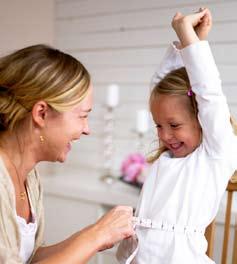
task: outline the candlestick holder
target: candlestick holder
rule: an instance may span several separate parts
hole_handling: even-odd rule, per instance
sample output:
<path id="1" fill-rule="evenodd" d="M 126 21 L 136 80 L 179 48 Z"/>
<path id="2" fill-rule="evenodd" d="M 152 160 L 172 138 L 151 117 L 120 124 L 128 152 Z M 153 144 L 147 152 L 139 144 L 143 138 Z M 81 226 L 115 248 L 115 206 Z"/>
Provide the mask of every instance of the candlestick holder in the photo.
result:
<path id="1" fill-rule="evenodd" d="M 138 152 L 139 153 L 143 153 L 144 151 L 145 143 L 144 145 L 144 140 L 146 132 L 140 132 L 136 131 L 137 137 L 136 148 Z"/>
<path id="2" fill-rule="evenodd" d="M 145 109 L 141 109 L 137 111 L 136 122 L 136 129 L 135 131 L 137 135 L 137 151 L 141 153 L 143 152 L 144 148 L 144 138 L 147 132 L 148 132 L 149 126 L 149 114 L 147 110 Z"/>
<path id="3" fill-rule="evenodd" d="M 114 133 L 113 135 L 114 129 L 114 108 L 112 107 L 106 106 L 106 112 L 104 116 L 104 140 L 103 142 L 104 146 L 103 159 L 104 157 L 103 170 L 103 174 L 101 178 L 101 180 L 107 183 L 108 184 L 112 184 L 118 179 L 112 175 L 112 167 L 114 148 Z"/>

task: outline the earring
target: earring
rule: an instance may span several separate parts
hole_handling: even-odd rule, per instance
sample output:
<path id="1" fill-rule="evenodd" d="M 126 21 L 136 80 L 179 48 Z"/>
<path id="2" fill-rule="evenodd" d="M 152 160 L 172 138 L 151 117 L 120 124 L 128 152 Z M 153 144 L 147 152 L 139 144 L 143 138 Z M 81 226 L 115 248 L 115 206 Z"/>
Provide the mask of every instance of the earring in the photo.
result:
<path id="1" fill-rule="evenodd" d="M 40 142 L 44 143 L 42 142 L 44 142 L 44 138 L 41 134 L 40 137 Z"/>

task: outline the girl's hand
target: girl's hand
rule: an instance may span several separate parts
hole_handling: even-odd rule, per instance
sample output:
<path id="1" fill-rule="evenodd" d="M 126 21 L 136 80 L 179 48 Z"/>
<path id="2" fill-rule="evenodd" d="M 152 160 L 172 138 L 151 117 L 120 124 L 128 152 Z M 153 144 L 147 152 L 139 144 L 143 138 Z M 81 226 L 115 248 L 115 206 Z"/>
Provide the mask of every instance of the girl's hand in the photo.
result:
<path id="1" fill-rule="evenodd" d="M 117 206 L 111 210 L 97 221 L 93 227 L 94 229 L 94 237 L 98 237 L 100 241 L 99 242 L 100 246 L 99 251 L 104 250 L 112 247 L 118 242 L 135 234 L 133 227 L 133 211 L 132 207 L 126 206 Z"/>
<path id="2" fill-rule="evenodd" d="M 212 27 L 212 16 L 210 10 L 206 9 L 206 12 L 200 23 L 194 28 L 196 33 L 200 40 L 206 40 L 209 33 Z M 199 11 L 199 12 L 205 10 L 204 8 L 200 8 Z"/>
<path id="3" fill-rule="evenodd" d="M 181 43 L 182 47 L 184 47 L 200 40 L 199 37 L 198 32 L 200 35 L 200 37 L 205 37 L 209 30 L 206 30 L 204 24 L 201 26 L 202 23 L 209 21 L 210 17 L 210 12 L 208 9 L 204 9 L 196 13 L 184 16 L 184 15 L 179 12 L 175 15 L 172 21 L 172 26 L 174 29 Z M 196 28 L 197 32 L 195 30 Z"/>

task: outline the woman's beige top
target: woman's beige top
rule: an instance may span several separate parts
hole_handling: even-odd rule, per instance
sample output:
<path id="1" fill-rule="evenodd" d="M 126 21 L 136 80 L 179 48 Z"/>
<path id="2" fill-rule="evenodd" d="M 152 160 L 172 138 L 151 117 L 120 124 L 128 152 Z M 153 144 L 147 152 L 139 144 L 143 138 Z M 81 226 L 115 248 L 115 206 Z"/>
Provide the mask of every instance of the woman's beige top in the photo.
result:
<path id="1" fill-rule="evenodd" d="M 16 211 L 15 192 L 13 184 L 9 174 L 7 170 L 1 157 L 0 158 L 0 264 L 21 264 L 23 263 L 19 255 L 20 251 L 20 234 L 16 216 Z M 35 169 L 27 176 L 27 190 L 30 197 L 37 221 L 38 227 L 36 234 L 35 242 L 35 246 L 32 257 L 36 251 L 42 244 L 43 240 L 44 220 L 42 198 L 42 188 L 40 182 L 39 175 Z"/>

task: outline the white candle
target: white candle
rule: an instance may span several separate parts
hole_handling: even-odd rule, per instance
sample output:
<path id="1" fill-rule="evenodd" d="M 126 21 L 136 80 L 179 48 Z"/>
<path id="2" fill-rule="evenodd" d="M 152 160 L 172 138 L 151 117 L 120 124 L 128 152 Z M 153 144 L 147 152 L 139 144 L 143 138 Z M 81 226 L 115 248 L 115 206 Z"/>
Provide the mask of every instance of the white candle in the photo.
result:
<path id="1" fill-rule="evenodd" d="M 119 101 L 119 86 L 116 84 L 112 84 L 108 86 L 107 90 L 106 105 L 111 108 L 113 108 L 117 106 Z"/>
<path id="2" fill-rule="evenodd" d="M 137 112 L 136 127 L 136 131 L 139 133 L 143 134 L 147 132 L 149 128 L 149 114 L 147 110 L 145 109 L 141 109 L 143 110 L 138 110 Z"/>

